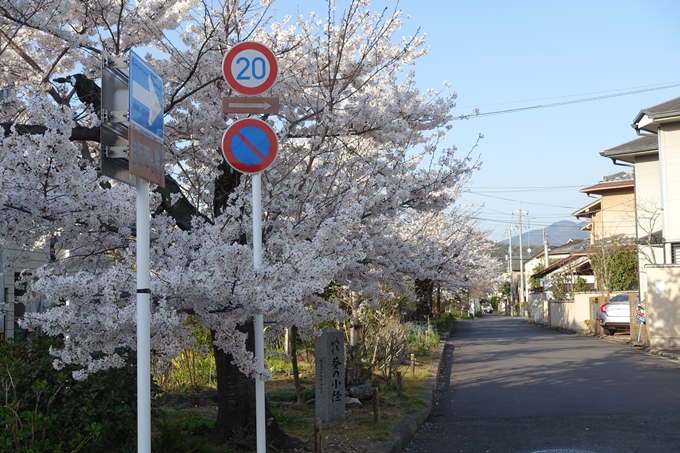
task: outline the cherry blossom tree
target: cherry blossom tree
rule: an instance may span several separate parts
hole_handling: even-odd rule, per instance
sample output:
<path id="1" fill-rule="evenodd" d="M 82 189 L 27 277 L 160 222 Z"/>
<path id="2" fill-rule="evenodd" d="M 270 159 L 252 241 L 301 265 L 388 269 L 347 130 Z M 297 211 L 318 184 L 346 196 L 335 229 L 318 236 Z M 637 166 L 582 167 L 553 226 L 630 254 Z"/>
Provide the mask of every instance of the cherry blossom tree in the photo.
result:
<path id="1" fill-rule="evenodd" d="M 431 219 L 455 208 L 462 186 L 480 165 L 469 155 L 458 156 L 455 146 L 443 147 L 456 95 L 417 89 L 413 65 L 426 51 L 421 34 L 401 38 L 402 14 L 398 9 L 372 12 L 366 0 L 352 0 L 340 7 L 330 0 L 322 13 L 272 19 L 288 6 L 271 6 L 271 2 L 174 0 L 146 1 L 0 0 L 0 81 L 12 94 L 0 103 L 0 119 L 5 133 L 0 146 L 0 249 L 22 243 L 26 249 L 50 247 L 52 259 L 27 279 L 28 297 L 39 295 L 49 302 L 45 312 L 25 317 L 26 326 L 54 335 L 67 333 L 64 349 L 54 351 L 56 368 L 73 363 L 83 365 L 80 376 L 125 363 L 121 350 L 135 347 L 135 241 L 134 188 L 101 176 L 99 136 L 100 114 L 96 92 L 103 51 L 119 56 L 134 48 L 164 77 L 166 185 L 155 189 L 151 198 L 152 348 L 161 359 L 174 358 L 189 339 L 184 315 L 191 312 L 212 334 L 218 371 L 219 413 L 213 435 L 222 440 L 239 431 L 253 437 L 255 360 L 252 351 L 252 315 L 263 313 L 269 335 L 278 335 L 287 327 L 296 326 L 302 336 L 314 335 L 317 323 L 346 316 L 336 300 L 318 296 L 332 280 L 368 296 L 380 292 L 380 285 L 403 286 L 415 279 L 435 279 L 451 286 L 461 285 L 471 272 L 488 264 L 472 256 L 485 253 L 470 217 L 451 215 L 435 229 Z M 262 116 L 276 130 L 280 140 L 279 156 L 263 176 L 263 267 L 256 272 L 252 263 L 252 212 L 249 178 L 230 169 L 220 154 L 223 130 L 241 116 L 221 114 L 221 97 L 233 94 L 222 78 L 221 61 L 227 49 L 245 40 L 259 41 L 273 49 L 279 61 L 279 79 L 268 95 L 280 97 L 280 114 Z M 285 437 L 274 434 L 273 442 L 285 442 Z"/>

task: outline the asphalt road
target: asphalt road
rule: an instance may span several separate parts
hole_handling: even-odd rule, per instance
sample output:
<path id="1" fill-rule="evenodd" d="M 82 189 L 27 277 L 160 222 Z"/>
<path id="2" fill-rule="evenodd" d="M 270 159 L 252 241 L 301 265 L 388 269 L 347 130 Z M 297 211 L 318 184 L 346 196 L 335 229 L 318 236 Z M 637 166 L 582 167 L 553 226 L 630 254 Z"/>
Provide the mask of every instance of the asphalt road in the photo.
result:
<path id="1" fill-rule="evenodd" d="M 457 322 L 445 348 L 436 401 L 429 418 L 405 450 L 411 453 L 455 452 L 468 453 L 528 453 L 540 451 L 561 452 L 585 451 L 599 453 L 665 453 L 680 452 L 680 366 L 678 362 L 647 354 L 618 342 L 580 335 L 563 334 L 526 324 L 525 319 L 488 315 L 480 319 Z"/>

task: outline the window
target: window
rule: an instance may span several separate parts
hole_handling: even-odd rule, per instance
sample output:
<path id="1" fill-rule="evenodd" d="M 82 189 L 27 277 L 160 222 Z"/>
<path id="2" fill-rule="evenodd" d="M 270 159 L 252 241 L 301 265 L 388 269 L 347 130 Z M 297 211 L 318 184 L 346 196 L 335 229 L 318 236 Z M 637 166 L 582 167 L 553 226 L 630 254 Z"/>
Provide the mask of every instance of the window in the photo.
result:
<path id="1" fill-rule="evenodd" d="M 14 302 L 15 300 L 14 309 L 14 316 L 15 324 L 17 324 L 17 321 L 24 316 L 26 309 L 25 303 L 16 303 L 17 299 L 25 294 L 26 292 L 25 288 L 15 286 L 14 291 Z M 21 279 L 21 273 L 15 273 L 15 283 Z"/>
<path id="2" fill-rule="evenodd" d="M 672 243 L 671 246 L 671 260 L 672 264 L 680 264 L 680 243 Z"/>

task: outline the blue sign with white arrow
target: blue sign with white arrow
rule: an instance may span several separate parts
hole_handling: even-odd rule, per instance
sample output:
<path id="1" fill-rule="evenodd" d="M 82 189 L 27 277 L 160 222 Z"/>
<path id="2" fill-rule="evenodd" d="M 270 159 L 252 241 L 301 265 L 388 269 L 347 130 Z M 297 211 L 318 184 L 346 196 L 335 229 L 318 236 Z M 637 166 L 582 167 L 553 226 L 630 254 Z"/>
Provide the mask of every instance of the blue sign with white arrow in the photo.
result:
<path id="1" fill-rule="evenodd" d="M 158 73 L 134 52 L 130 50 L 129 65 L 129 116 L 130 126 L 135 128 L 146 134 L 151 138 L 162 143 L 164 139 L 163 118 L 163 88 L 162 79 Z"/>

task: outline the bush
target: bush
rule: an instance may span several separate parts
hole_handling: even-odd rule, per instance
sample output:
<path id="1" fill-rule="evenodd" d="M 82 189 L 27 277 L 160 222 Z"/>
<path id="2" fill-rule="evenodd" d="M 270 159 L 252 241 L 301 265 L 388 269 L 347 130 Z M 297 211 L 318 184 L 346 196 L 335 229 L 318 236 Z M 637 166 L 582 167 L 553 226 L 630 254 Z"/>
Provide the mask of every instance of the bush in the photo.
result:
<path id="1" fill-rule="evenodd" d="M 410 330 L 408 341 L 409 345 L 417 353 L 422 353 L 438 345 L 440 337 L 436 329 L 430 321 L 422 324 L 412 323 L 406 323 Z"/>
<path id="2" fill-rule="evenodd" d="M 296 391 L 294 387 L 289 387 L 267 392 L 266 396 L 268 401 L 287 402 L 297 402 L 297 395 Z M 315 388 L 305 388 L 303 391 L 305 400 L 309 400 L 315 397 Z"/>
<path id="3" fill-rule="evenodd" d="M 457 320 L 453 313 L 447 313 L 438 318 L 429 320 L 434 326 L 437 332 L 449 332 L 453 323 Z"/>
<path id="4" fill-rule="evenodd" d="M 199 453 L 210 453 L 216 450 L 207 441 L 192 434 L 193 430 L 202 425 L 212 425 L 213 421 L 191 412 L 184 412 L 172 415 L 169 414 L 155 421 L 155 425 L 157 433 L 152 439 L 152 451 L 155 453 L 182 453 L 186 452 Z"/>
<path id="5" fill-rule="evenodd" d="M 188 392 L 197 391 L 204 387 L 216 387 L 216 379 L 215 362 L 210 331 L 201 326 L 193 315 L 189 315 L 186 324 L 193 328 L 192 338 L 194 343 L 192 347 L 183 349 L 178 356 L 173 359 L 163 373 L 154 377 L 163 391 L 175 391 Z"/>
<path id="6" fill-rule="evenodd" d="M 374 370 L 380 373 L 385 382 L 389 384 L 396 371 L 408 356 L 409 351 L 408 332 L 405 326 L 395 319 L 388 319 L 377 333 L 367 339 L 367 346 L 372 352 L 372 358 L 371 362 Z"/>
<path id="7" fill-rule="evenodd" d="M 77 381 L 71 376 L 76 367 L 69 367 L 57 372 L 52 365 L 54 358 L 49 355 L 49 346 L 60 347 L 61 341 L 55 338 L 43 337 L 38 339 L 32 338 L 28 341 L 8 341 L 0 346 L 0 355 L 2 359 L 2 383 L 6 404 L 0 411 L 0 450 L 4 452 L 66 452 L 125 451 L 134 447 L 136 440 L 136 368 L 130 364 L 126 368 L 97 372 L 84 381 Z"/>

